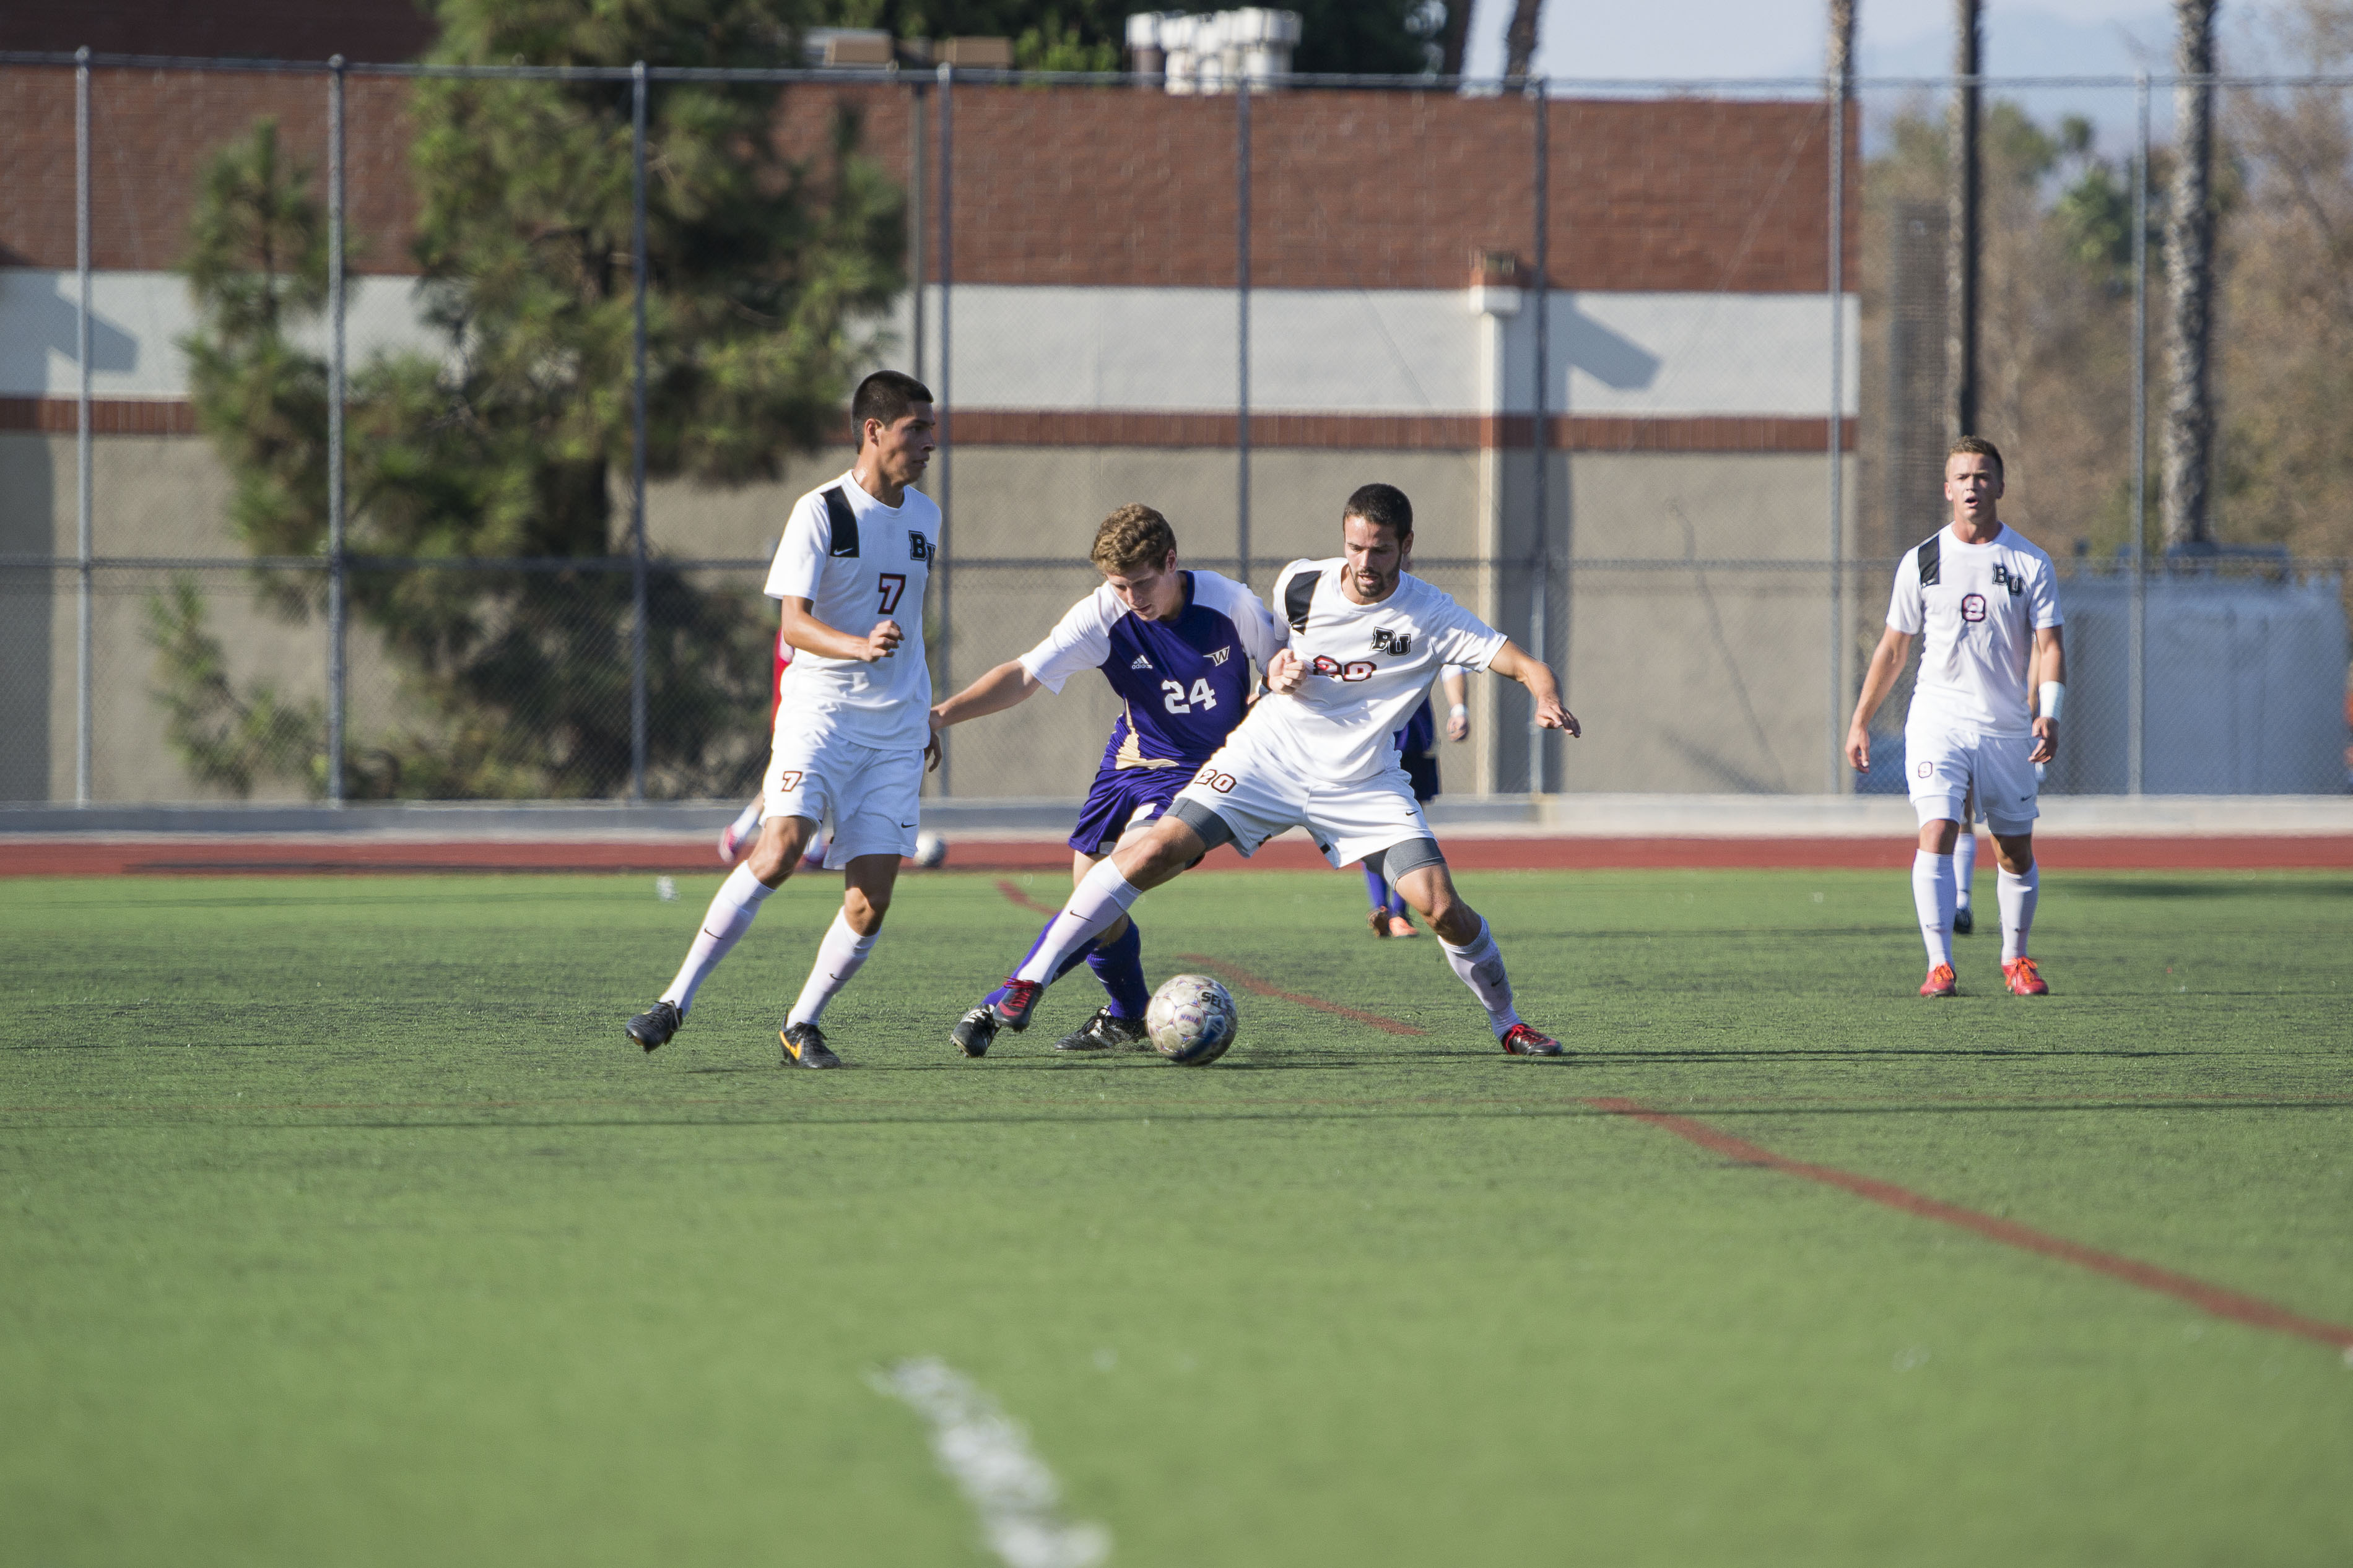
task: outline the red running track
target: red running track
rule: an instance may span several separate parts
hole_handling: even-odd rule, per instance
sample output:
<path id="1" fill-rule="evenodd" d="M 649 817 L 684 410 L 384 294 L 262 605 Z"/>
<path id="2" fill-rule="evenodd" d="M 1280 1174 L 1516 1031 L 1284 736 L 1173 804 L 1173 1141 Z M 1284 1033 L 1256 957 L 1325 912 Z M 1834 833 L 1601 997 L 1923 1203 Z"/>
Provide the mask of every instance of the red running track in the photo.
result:
<path id="1" fill-rule="evenodd" d="M 180 839 L 0 839 L 0 876 L 262 875 L 563 871 L 714 873 L 721 868 L 706 841 L 302 840 L 207 837 Z M 1841 837 L 1466 837 L 1446 841 L 1449 863 L 1461 870 L 1744 868 L 1908 870 L 1914 850 L 1911 840 Z M 2353 869 L 2353 836 L 2048 837 L 2037 842 L 2038 858 L 2055 870 L 2204 870 Z M 1071 853 L 1062 841 L 952 843 L 948 869 L 976 871 L 1068 869 Z M 1208 857 L 1208 869 L 1314 869 L 1325 863 L 1303 837 L 1270 843 L 1248 862 L 1226 847 Z"/>

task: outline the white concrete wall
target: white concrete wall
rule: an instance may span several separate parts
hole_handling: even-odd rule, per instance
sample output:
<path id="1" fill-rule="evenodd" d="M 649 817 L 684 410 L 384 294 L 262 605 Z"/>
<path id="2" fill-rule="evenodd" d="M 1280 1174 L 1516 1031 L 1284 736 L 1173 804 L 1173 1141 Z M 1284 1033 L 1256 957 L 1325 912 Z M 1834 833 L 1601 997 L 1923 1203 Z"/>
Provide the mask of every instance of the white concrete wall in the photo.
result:
<path id="1" fill-rule="evenodd" d="M 1237 402 L 1237 298 L 1229 289 L 958 286 L 952 291 L 952 399 L 956 407 L 1175 412 L 1231 409 Z M 1656 417 L 1703 416 L 1820 416 L 1829 409 L 1831 310 L 1820 295 L 1555 292 L 1549 300 L 1548 408 L 1562 413 Z M 1478 319 L 1466 290 L 1261 290 L 1251 293 L 1251 408 L 1261 413 L 1385 415 L 1472 414 L 1494 406 L 1481 376 Z M 168 272 L 100 272 L 93 278 L 93 395 L 105 398 L 184 397 L 187 363 L 177 343 L 199 324 L 184 279 Z M 69 270 L 0 269 L 0 395 L 69 397 L 76 394 L 76 279 Z M 355 366 L 380 351 L 441 352 L 445 341 L 424 321 L 414 279 L 368 277 L 351 280 L 347 350 Z M 1506 409 L 1533 407 L 1534 310 L 1528 300 L 1504 321 Z M 905 305 L 877 323 L 879 362 L 901 363 L 913 336 Z M 1844 404 L 1851 417 L 1857 410 L 1859 306 L 1848 296 Z M 926 376 L 938 378 L 939 289 L 927 289 Z M 311 322 L 299 337 L 323 352 L 324 329 Z"/>

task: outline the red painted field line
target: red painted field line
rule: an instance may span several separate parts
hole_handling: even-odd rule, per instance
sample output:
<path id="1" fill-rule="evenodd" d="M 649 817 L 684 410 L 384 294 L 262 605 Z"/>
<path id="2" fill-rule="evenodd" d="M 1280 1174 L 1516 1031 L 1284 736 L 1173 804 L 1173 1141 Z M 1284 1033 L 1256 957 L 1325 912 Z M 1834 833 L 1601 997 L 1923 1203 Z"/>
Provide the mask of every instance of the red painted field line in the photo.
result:
<path id="1" fill-rule="evenodd" d="M 1255 994 L 1271 997 L 1347 1019 L 1387 1033 L 1409 1036 L 1423 1036 L 1429 1031 L 1395 1019 L 1283 989 L 1230 963 L 1198 954 L 1180 953 L 1174 955 L 1181 962 L 1200 967 Z M 1038 902 L 1009 879 L 998 879 L 997 890 L 1018 906 L 1049 916 L 1060 910 Z"/>
<path id="2" fill-rule="evenodd" d="M 2214 1316 L 2353 1351 L 2353 1329 L 2306 1318 L 2279 1306 L 2139 1261 L 2091 1247 L 2008 1220 L 1948 1204 L 1882 1181 L 1831 1167 L 1794 1161 L 1690 1119 L 1654 1110 L 1633 1100 L 1605 1098 L 1585 1101 L 1596 1109 L 1643 1121 L 1715 1153 L 1836 1187 L 1903 1213 L 1951 1225 L 2000 1243 L 2063 1261 L 2179 1300 Z"/>
<path id="3" fill-rule="evenodd" d="M 339 875 L 485 871 L 714 872 L 717 868 L 703 840 L 411 841 L 291 841 L 266 837 L 162 839 L 52 838 L 15 841 L 0 835 L 0 877 L 133 875 Z M 1612 837 L 1464 838 L 1447 841 L 1448 860 L 1459 870 L 1834 868 L 1905 869 L 1914 851 L 1909 839 Z M 2039 837 L 2037 859 L 2057 870 L 2191 870 L 2353 869 L 2353 836 L 2243 836 L 2212 837 Z M 953 848 L 950 869 L 986 872 L 1056 869 L 1069 864 L 1070 849 L 1060 841 L 973 841 Z M 1305 839 L 1285 838 L 1270 844 L 1248 862 L 1223 846 L 1207 861 L 1207 869 L 1322 870 L 1325 862 Z"/>
<path id="4" fill-rule="evenodd" d="M 1383 1016 L 1282 989 L 1231 964 L 1199 954 L 1179 953 L 1175 956 L 1182 962 L 1199 966 L 1255 994 L 1275 998 L 1353 1021 L 1391 1035 L 1427 1036 L 1428 1030 Z"/>

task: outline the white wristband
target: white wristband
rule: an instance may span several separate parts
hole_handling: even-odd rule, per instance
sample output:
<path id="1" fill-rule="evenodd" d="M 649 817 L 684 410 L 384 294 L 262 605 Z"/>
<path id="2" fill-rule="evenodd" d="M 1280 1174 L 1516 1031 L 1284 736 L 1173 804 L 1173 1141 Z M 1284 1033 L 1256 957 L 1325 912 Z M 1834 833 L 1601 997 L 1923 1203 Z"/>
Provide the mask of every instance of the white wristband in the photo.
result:
<path id="1" fill-rule="evenodd" d="M 2055 721 L 2059 719 L 2065 688 L 2062 683 L 2054 681 L 2042 682 L 2039 688 L 2039 700 L 2040 716 Z"/>
<path id="2" fill-rule="evenodd" d="M 1450 706 L 1449 714 L 1451 719 L 1460 719 L 1467 717 L 1467 705 L 1461 703 L 1456 703 Z"/>

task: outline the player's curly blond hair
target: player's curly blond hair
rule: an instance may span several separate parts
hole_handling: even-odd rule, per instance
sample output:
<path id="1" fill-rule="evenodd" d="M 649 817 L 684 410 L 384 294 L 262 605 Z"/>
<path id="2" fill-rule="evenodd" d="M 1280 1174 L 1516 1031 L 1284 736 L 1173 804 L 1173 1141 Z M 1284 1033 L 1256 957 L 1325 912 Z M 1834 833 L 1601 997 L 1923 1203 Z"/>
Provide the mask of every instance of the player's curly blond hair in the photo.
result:
<path id="1" fill-rule="evenodd" d="M 1139 503 L 1128 503 L 1113 510 L 1100 525 L 1089 558 L 1099 571 L 1124 577 L 1163 565 L 1177 547 L 1172 527 L 1158 510 Z"/>

